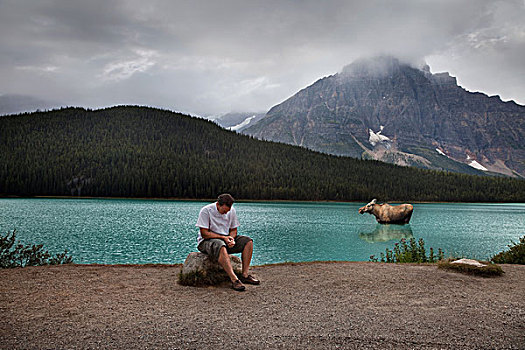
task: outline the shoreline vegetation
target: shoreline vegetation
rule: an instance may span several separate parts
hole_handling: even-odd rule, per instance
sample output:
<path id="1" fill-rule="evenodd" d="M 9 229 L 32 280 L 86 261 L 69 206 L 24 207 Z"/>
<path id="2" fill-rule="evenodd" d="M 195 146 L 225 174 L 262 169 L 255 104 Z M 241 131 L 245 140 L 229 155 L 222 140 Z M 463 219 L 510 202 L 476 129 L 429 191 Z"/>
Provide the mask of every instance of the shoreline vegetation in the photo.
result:
<path id="1" fill-rule="evenodd" d="M 57 253 L 53 255 L 43 248 L 44 244 L 29 244 L 25 245 L 16 240 L 16 228 L 12 232 L 8 232 L 5 236 L 0 234 L 0 268 L 13 268 L 35 266 L 58 265 L 73 263 L 73 258 L 68 255 L 67 249 L 62 253 Z"/>

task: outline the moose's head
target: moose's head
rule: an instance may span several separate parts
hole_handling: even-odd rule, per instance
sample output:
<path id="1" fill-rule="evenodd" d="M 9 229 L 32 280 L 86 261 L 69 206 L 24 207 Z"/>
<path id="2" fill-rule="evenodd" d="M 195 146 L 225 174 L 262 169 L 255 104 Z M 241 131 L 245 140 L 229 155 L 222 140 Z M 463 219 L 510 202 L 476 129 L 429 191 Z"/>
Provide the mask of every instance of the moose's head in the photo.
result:
<path id="1" fill-rule="evenodd" d="M 361 214 L 368 213 L 366 212 L 370 213 L 372 212 L 374 205 L 376 205 L 377 200 L 375 199 L 372 200 L 372 201 L 363 207 L 359 208 L 359 213 Z"/>

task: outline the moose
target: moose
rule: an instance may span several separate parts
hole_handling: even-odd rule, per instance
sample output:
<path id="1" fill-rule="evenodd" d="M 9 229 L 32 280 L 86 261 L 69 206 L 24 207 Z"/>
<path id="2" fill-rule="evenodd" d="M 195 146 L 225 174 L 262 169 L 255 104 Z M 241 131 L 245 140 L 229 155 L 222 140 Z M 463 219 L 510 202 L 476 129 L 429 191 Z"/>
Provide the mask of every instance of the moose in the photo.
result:
<path id="1" fill-rule="evenodd" d="M 413 205 L 409 204 L 403 204 L 396 206 L 391 206 L 388 204 L 376 204 L 377 200 L 374 199 L 364 207 L 359 208 L 359 213 L 362 214 L 367 213 L 371 214 L 375 216 L 378 223 L 383 224 L 408 224 L 411 218 L 413 210 Z"/>

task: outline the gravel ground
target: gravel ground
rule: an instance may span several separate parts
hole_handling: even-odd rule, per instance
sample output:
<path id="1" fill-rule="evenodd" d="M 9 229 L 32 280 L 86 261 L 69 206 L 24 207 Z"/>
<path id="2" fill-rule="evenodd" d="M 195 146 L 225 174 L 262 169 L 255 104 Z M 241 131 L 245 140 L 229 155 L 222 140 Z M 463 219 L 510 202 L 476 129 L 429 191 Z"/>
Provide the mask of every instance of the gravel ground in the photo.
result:
<path id="1" fill-rule="evenodd" d="M 214 349 L 224 347 L 235 347 L 243 349 L 285 348 L 290 349 L 505 349 L 525 349 L 525 266 L 501 265 L 506 273 L 502 277 L 484 278 L 440 270 L 434 265 L 359 263 L 340 263 L 287 264 L 255 267 L 252 272 L 263 281 L 260 286 L 247 286 L 245 293 L 234 292 L 228 285 L 204 288 L 179 286 L 176 281 L 181 266 L 114 266 L 76 265 L 0 270 L 0 349 L 83 349 L 93 348 L 116 349 Z"/>

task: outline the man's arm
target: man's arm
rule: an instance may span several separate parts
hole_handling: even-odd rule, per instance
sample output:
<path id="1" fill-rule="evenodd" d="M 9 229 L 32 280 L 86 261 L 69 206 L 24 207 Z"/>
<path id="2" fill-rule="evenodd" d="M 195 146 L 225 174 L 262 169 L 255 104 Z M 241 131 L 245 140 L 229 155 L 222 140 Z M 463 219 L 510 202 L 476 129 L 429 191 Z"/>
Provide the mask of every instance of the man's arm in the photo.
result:
<path id="1" fill-rule="evenodd" d="M 237 235 L 237 228 L 232 228 L 234 229 L 230 229 L 229 232 L 229 236 L 233 237 L 235 239 Z"/>
<path id="2" fill-rule="evenodd" d="M 201 235 L 204 239 L 220 239 L 224 240 L 228 247 L 231 247 L 235 245 L 234 237 L 230 235 L 227 236 L 225 235 L 218 234 L 213 232 L 208 229 L 200 227 L 200 231 Z M 235 235 L 236 233 L 236 228 L 235 230 Z M 231 231 L 230 229 L 230 233 L 231 235 Z"/>

